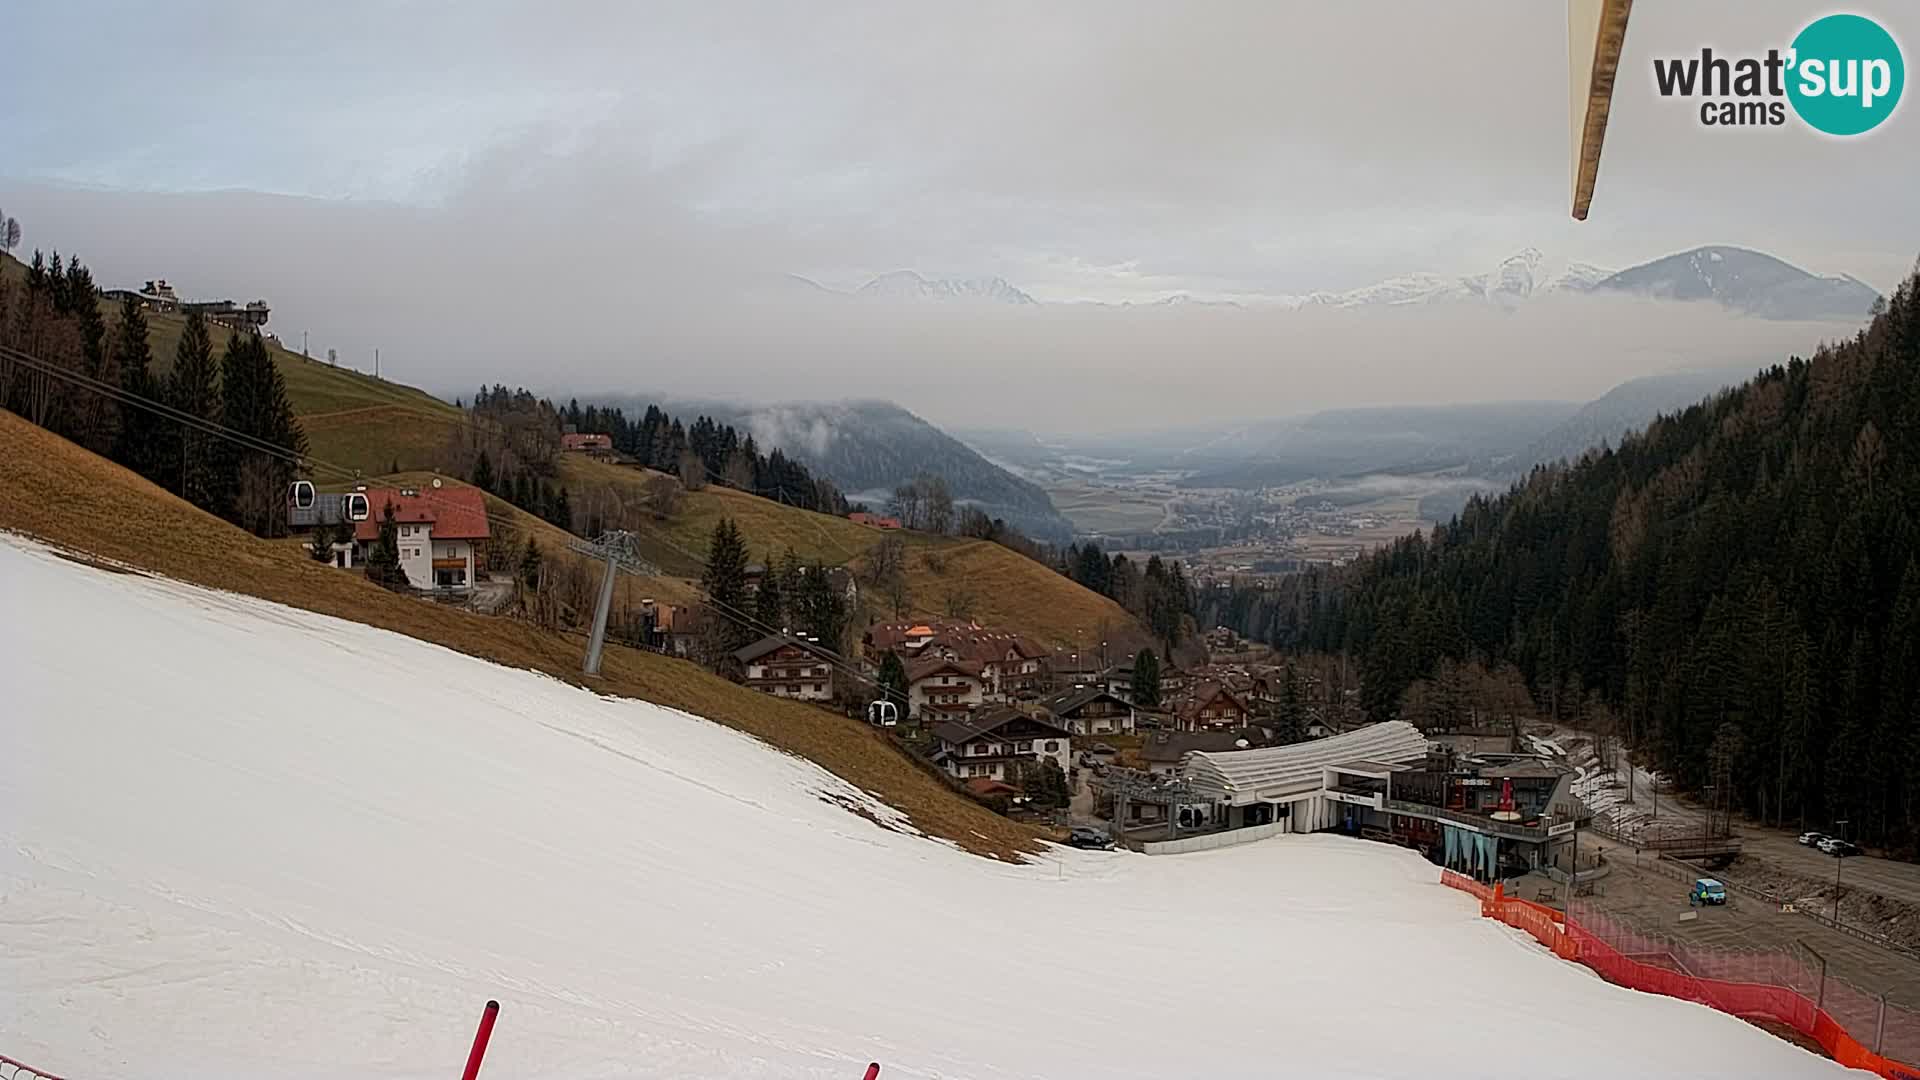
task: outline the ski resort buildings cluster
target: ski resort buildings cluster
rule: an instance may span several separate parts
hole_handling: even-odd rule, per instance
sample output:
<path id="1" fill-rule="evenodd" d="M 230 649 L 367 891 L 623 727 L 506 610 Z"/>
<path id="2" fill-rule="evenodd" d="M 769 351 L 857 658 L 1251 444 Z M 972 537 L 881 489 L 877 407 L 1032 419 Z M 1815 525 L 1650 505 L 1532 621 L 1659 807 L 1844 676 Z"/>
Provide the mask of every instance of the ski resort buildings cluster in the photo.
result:
<path id="1" fill-rule="evenodd" d="M 198 314 L 217 324 L 236 329 L 261 329 L 269 322 L 271 309 L 265 300 L 255 300 L 242 304 L 232 300 L 192 301 L 182 300 L 167 280 L 157 279 L 146 281 L 140 289 L 109 289 L 102 292 L 103 299 L 116 303 L 131 299 L 144 310 L 160 313 Z"/>
<path id="2" fill-rule="evenodd" d="M 1150 709 L 1133 701 L 1130 669 L 1119 665 L 1091 673 L 1056 669 L 1051 651 L 1025 637 L 963 620 L 878 623 L 864 632 L 857 655 L 843 658 L 803 639 L 773 635 L 738 652 L 746 684 L 769 694 L 825 703 L 843 695 L 860 699 L 890 654 L 899 658 L 908 680 L 900 728 L 947 775 L 976 794 L 1022 797 L 1034 767 L 1056 767 L 1123 841 L 1150 851 L 1181 838 L 1231 844 L 1282 832 L 1339 831 L 1421 850 L 1436 862 L 1483 879 L 1565 864 L 1576 822 L 1587 813 L 1571 790 L 1573 773 L 1550 756 L 1495 738 L 1505 749 L 1489 753 L 1485 737 L 1428 736 L 1405 722 L 1363 724 L 1343 710 L 1312 707 L 1300 741 L 1286 743 L 1270 719 L 1283 694 L 1281 670 L 1275 666 L 1206 663 L 1164 674 L 1162 702 Z"/>
<path id="3" fill-rule="evenodd" d="M 1485 878 L 1557 865 L 1583 811 L 1564 766 L 1507 738 L 1500 753 L 1484 750 L 1485 738 L 1429 737 L 1403 721 L 1367 725 L 1342 691 L 1221 629 L 1203 636 L 1206 661 L 1160 671 L 1157 693 L 1142 698 L 1131 661 L 1090 666 L 1091 650 L 1054 650 L 1026 635 L 962 618 L 872 622 L 845 652 L 789 632 L 767 635 L 731 652 L 733 677 L 758 693 L 859 713 L 871 700 L 898 697 L 872 719 L 957 785 L 1006 809 L 1102 819 L 1122 841 L 1144 848 L 1198 838 L 1221 845 L 1281 832 L 1339 831 L 1420 849 L 1436 862 Z M 491 538 L 484 498 L 475 488 L 372 488 L 293 499 L 290 521 L 329 538 L 331 562 L 343 568 L 363 564 L 390 512 L 408 585 L 423 591 L 463 594 L 480 580 Z M 689 656 L 701 647 L 702 611 L 649 602 L 639 616 L 641 641 L 663 652 Z M 827 568 L 828 583 L 852 605 L 860 585 L 845 568 Z M 597 438 L 569 433 L 567 452 L 599 453 Z M 746 567 L 745 588 L 754 594 L 770 571 L 757 563 Z"/>

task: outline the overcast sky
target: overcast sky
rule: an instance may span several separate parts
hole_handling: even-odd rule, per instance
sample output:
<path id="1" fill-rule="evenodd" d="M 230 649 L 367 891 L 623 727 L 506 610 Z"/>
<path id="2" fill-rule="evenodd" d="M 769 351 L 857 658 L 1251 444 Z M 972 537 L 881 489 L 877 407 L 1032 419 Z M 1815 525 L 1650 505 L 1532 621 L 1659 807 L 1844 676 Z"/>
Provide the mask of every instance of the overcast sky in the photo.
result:
<path id="1" fill-rule="evenodd" d="M 1741 244 L 1889 290 L 1920 254 L 1920 126 L 1911 101 L 1876 134 L 1845 142 L 1798 128 L 1717 131 L 1651 90 L 1651 57 L 1780 47 L 1825 4 L 1742 0 L 1637 5 L 1591 221 L 1568 218 L 1565 7 L 1551 0 L 1401 2 L 802 4 L 62 3 L 10 9 L 0 87 L 0 204 L 26 227 L 27 244 L 80 252 L 108 285 L 169 276 L 189 295 L 270 299 L 278 335 L 365 367 L 376 344 L 393 376 L 450 393 L 486 379 L 560 390 L 670 391 L 753 398 L 885 396 L 939 421 L 1103 428 L 1375 402 L 1591 396 L 1624 377 L 1677 366 L 1773 359 L 1835 332 L 1679 311 L 1634 318 L 1553 304 L 1517 317 L 1457 312 L 1347 317 L 1223 310 L 1168 312 L 847 309 L 779 287 L 788 272 L 845 288 L 897 267 L 943 276 L 1001 276 L 1042 300 L 1147 301 L 1176 292 L 1241 299 L 1354 287 L 1408 271 L 1481 273 L 1524 246 L 1617 268 L 1704 243 Z M 1879 16 L 1914 53 L 1920 10 L 1885 2 L 1853 9 Z"/>

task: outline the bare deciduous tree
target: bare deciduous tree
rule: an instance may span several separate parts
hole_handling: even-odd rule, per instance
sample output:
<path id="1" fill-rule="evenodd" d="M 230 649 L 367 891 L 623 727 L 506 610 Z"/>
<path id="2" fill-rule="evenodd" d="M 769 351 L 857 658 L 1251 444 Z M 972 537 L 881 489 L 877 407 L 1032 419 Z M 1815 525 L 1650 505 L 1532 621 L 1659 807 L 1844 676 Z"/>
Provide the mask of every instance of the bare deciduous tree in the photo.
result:
<path id="1" fill-rule="evenodd" d="M 905 571 L 905 542 L 898 536 L 887 536 L 868 551 L 864 564 L 865 578 L 870 584 L 880 585 Z"/>
<path id="2" fill-rule="evenodd" d="M 673 478 L 659 474 L 649 477 L 646 487 L 647 508 L 658 520 L 670 520 L 677 511 L 681 503 L 682 491 L 681 485 Z"/>
<path id="3" fill-rule="evenodd" d="M 881 592 L 891 608 L 896 619 L 904 616 L 910 608 L 911 597 L 905 572 L 900 572 L 893 575 L 880 585 Z"/>
<path id="4" fill-rule="evenodd" d="M 705 488 L 707 480 L 706 467 L 700 456 L 690 448 L 682 452 L 678 466 L 679 478 L 686 491 L 699 491 Z"/>
<path id="5" fill-rule="evenodd" d="M 729 455 L 725 464 L 724 484 L 737 490 L 752 491 L 754 482 L 754 469 L 751 455 L 742 447 L 736 449 Z"/>
<path id="6" fill-rule="evenodd" d="M 976 599 L 974 593 L 964 585 L 957 585 L 948 588 L 944 596 L 945 613 L 949 618 L 962 619 L 971 619 Z"/>
<path id="7" fill-rule="evenodd" d="M 945 534 L 951 531 L 954 520 L 954 499 L 945 478 L 937 475 L 923 478 L 919 481 L 925 496 L 927 526 L 928 530 L 936 533 Z"/>
<path id="8" fill-rule="evenodd" d="M 922 519 L 924 504 L 924 493 L 917 479 L 896 487 L 890 502 L 890 508 L 906 529 L 918 529 L 922 527 Z"/>

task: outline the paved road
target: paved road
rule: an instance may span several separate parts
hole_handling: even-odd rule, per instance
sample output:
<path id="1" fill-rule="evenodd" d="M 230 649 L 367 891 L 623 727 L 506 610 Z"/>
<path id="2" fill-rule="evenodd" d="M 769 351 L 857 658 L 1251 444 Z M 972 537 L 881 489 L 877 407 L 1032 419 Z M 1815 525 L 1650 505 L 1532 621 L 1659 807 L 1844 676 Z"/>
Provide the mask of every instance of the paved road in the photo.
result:
<path id="1" fill-rule="evenodd" d="M 1838 860 L 1815 849 L 1798 844 L 1794 836 L 1748 825 L 1741 828 L 1744 854 L 1824 883 L 1832 883 L 1837 869 L 1844 889 L 1870 891 L 1920 907 L 1920 864 L 1900 862 L 1864 855 Z"/>
<path id="2" fill-rule="evenodd" d="M 1836 872 L 1835 858 L 1797 843 L 1797 832 L 1777 831 L 1745 821 L 1736 823 L 1747 856 L 1830 885 Z M 1897 862 L 1865 855 L 1849 858 L 1839 870 L 1843 887 L 1873 892 L 1920 907 L 1920 864 Z M 1700 807 L 1663 796 L 1659 801 L 1656 821 L 1676 824 L 1683 828 L 1702 828 L 1704 815 Z M 1563 726 L 1555 729 L 1552 738 L 1576 759 L 1584 757 L 1588 736 Z M 1652 777 L 1643 769 L 1635 768 L 1635 811 L 1651 812 L 1654 806 L 1651 794 Z"/>

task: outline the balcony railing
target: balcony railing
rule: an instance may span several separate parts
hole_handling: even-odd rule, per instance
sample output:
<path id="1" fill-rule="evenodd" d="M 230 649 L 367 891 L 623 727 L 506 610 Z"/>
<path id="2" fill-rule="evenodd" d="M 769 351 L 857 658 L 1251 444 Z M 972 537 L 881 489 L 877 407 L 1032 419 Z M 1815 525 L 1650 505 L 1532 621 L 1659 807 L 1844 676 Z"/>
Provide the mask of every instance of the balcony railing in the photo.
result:
<path id="1" fill-rule="evenodd" d="M 1435 806 L 1398 800 L 1387 800 L 1383 807 L 1388 812 L 1454 822 L 1498 836 L 1532 842 L 1544 842 L 1548 837 L 1547 827 L 1531 827 L 1509 822 L 1497 821 L 1487 817 Z"/>

